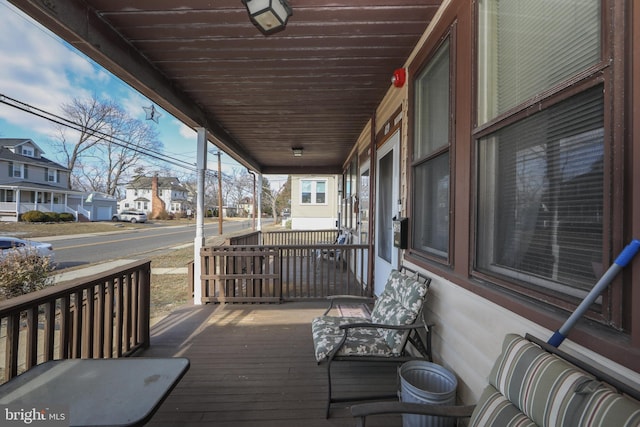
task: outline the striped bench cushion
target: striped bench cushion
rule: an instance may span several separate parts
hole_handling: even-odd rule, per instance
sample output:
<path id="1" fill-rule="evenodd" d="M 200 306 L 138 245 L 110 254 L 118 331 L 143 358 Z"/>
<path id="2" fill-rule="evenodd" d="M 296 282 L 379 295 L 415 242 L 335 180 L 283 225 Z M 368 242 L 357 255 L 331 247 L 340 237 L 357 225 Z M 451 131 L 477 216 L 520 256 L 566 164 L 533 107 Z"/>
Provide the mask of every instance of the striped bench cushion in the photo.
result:
<path id="1" fill-rule="evenodd" d="M 496 362 L 489 376 L 490 385 L 536 425 L 542 427 L 559 427 L 563 426 L 588 427 L 623 427 L 640 426 L 640 403 L 630 398 L 621 395 L 564 360 L 543 350 L 518 335 L 510 334 L 505 337 L 502 353 Z M 502 416 L 497 413 L 500 405 L 488 405 L 481 400 L 471 420 L 471 426 L 506 425 L 502 423 L 496 424 L 487 421 Z"/>
<path id="2" fill-rule="evenodd" d="M 475 409 L 470 423 L 470 427 L 488 426 L 515 427 L 537 427 L 535 423 L 527 417 L 498 391 L 493 386 L 489 385 L 485 389 Z"/>

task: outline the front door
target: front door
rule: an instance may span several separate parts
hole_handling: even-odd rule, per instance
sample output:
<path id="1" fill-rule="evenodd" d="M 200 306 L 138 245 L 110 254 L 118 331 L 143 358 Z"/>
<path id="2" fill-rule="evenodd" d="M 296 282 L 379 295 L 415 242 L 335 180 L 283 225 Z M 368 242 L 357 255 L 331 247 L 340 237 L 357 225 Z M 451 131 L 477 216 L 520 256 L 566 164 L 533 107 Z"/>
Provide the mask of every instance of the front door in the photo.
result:
<path id="1" fill-rule="evenodd" d="M 399 215 L 399 180 L 400 176 L 399 169 L 399 150 L 400 134 L 397 130 L 378 151 L 376 158 L 377 165 L 376 172 L 376 201 L 375 252 L 374 291 L 377 296 L 383 291 L 386 280 L 392 269 L 399 267 L 399 250 L 393 246 L 393 218 Z"/>

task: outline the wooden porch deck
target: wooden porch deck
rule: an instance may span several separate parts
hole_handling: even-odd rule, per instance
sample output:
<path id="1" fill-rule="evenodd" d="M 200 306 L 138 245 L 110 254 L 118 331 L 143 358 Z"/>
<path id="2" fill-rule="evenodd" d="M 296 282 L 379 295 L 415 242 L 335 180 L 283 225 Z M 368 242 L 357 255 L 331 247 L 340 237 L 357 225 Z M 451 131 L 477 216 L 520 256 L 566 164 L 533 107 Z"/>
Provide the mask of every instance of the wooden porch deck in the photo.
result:
<path id="1" fill-rule="evenodd" d="M 327 303 L 315 301 L 278 304 L 209 305 L 186 307 L 176 311 L 151 329 L 151 347 L 140 356 L 182 356 L 191 359 L 191 368 L 151 420 L 147 426 L 201 426 L 206 425 L 242 427 L 248 426 L 279 427 L 354 426 L 355 422 L 346 405 L 333 408 L 331 418 L 325 419 L 326 392 L 326 365 L 318 366 L 314 359 L 310 323 L 313 318 L 322 314 Z M 349 393 L 385 392 L 394 393 L 397 388 L 396 365 L 371 365 L 347 363 L 336 363 L 332 369 L 336 395 L 344 396 Z M 371 417 L 366 425 L 393 427 L 403 424 L 400 416 Z"/>

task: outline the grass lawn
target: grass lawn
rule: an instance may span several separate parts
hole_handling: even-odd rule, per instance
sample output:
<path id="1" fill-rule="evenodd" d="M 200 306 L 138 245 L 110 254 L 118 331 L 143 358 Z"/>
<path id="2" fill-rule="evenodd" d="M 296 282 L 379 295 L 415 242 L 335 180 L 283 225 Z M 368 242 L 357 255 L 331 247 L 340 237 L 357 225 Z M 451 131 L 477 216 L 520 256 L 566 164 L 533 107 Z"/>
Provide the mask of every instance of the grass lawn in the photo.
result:
<path id="1" fill-rule="evenodd" d="M 188 303 L 192 303 L 192 290 L 188 274 L 152 274 L 151 279 L 151 308 L 150 306 L 152 324 L 158 321 L 173 310 Z M 193 249 L 193 245 L 185 248 L 177 249 L 171 251 L 164 254 L 151 257 L 151 261 L 152 270 L 157 267 L 168 268 L 175 268 L 186 267 L 189 262 L 193 261 L 194 256 Z"/>

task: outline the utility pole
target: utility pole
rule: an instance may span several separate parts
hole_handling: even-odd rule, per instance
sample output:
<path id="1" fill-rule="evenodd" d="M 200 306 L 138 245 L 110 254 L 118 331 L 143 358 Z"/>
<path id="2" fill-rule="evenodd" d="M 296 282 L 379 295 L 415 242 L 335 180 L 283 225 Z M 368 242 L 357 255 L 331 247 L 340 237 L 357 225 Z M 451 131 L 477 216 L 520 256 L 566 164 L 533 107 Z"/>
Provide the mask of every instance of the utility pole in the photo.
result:
<path id="1" fill-rule="evenodd" d="M 223 235 L 223 216 L 222 193 L 222 184 L 221 161 L 221 151 L 219 151 L 215 154 L 218 156 L 218 204 L 219 208 L 218 212 L 219 230 L 219 235 Z"/>

